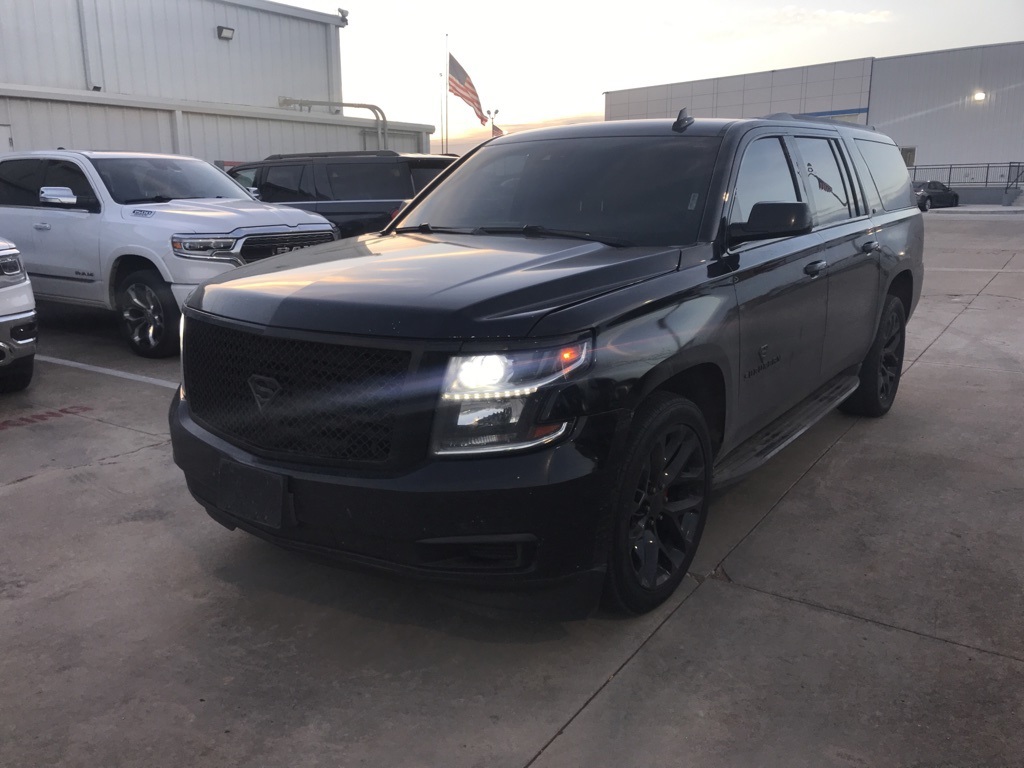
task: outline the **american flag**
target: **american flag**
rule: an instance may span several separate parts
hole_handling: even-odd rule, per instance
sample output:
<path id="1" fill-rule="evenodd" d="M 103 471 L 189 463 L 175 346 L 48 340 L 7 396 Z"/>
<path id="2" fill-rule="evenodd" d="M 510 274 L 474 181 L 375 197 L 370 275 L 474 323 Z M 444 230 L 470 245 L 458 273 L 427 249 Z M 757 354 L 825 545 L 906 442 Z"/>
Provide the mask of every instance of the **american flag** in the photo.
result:
<path id="1" fill-rule="evenodd" d="M 498 137 L 503 136 L 505 132 L 492 122 L 492 137 Z"/>
<path id="2" fill-rule="evenodd" d="M 455 94 L 473 108 L 482 125 L 486 125 L 489 119 L 484 115 L 478 94 L 469 75 L 451 54 L 449 54 L 449 74 L 448 83 L 449 91 Z"/>

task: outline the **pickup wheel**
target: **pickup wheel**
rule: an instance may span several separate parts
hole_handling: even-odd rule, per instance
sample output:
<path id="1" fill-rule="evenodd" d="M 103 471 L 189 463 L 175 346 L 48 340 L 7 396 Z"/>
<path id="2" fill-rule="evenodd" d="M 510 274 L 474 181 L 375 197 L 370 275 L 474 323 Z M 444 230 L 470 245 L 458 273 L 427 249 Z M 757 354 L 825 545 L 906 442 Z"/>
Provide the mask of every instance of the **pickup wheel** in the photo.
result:
<path id="1" fill-rule="evenodd" d="M 118 285 L 116 294 L 118 311 L 120 315 L 122 328 L 133 351 L 140 356 L 150 358 L 160 358 L 175 355 L 179 349 L 178 329 L 180 313 L 177 303 L 169 287 L 155 271 L 141 270 L 128 274 Z"/>
<path id="2" fill-rule="evenodd" d="M 637 415 L 617 481 L 612 515 L 613 536 L 605 585 L 605 602 L 613 610 L 635 614 L 650 611 L 668 598 L 682 581 L 695 555 L 707 518 L 712 479 L 712 455 L 707 427 L 701 411 L 691 401 L 666 393 L 654 393 Z"/>
<path id="3" fill-rule="evenodd" d="M 6 366 L 0 368 L 0 393 L 9 393 L 23 390 L 28 387 L 33 377 L 34 365 L 34 355 L 15 360 Z"/>
<path id="4" fill-rule="evenodd" d="M 905 343 L 906 317 L 903 303 L 892 294 L 886 296 L 876 337 L 861 366 L 859 388 L 839 407 L 850 414 L 878 417 L 888 412 L 894 401 L 902 374 Z"/>

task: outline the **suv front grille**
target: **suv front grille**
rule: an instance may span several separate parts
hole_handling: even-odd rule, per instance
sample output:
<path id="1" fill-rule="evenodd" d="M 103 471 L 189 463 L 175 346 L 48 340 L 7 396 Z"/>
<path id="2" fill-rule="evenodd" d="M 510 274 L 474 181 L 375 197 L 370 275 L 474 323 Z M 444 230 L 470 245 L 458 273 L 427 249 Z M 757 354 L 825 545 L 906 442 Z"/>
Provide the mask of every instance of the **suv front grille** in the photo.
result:
<path id="1" fill-rule="evenodd" d="M 259 453 L 289 460 L 337 464 L 383 464 L 389 460 L 411 355 L 409 351 L 368 348 L 265 336 L 214 324 L 190 317 L 187 321 L 183 354 L 187 397 L 194 420 L 228 440 Z"/>
<path id="2" fill-rule="evenodd" d="M 335 240 L 332 231 L 320 231 L 318 232 L 286 233 L 251 236 L 244 238 L 239 254 L 246 263 L 259 260 L 293 250 Z"/>

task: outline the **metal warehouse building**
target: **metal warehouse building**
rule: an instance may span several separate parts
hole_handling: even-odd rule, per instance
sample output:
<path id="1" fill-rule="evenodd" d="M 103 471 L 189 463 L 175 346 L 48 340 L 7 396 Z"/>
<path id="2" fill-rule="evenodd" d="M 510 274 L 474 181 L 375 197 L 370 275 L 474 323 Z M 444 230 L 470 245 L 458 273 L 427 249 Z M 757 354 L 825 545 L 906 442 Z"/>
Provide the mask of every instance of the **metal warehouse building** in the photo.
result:
<path id="1" fill-rule="evenodd" d="M 830 117 L 870 125 L 891 136 L 901 147 L 908 165 L 969 164 L 1003 164 L 1024 159 L 1024 42 L 1020 42 L 880 58 L 866 58 L 710 79 L 607 92 L 604 117 L 608 120 L 675 116 L 683 106 L 697 117 L 754 117 L 780 112 Z"/>
<path id="2" fill-rule="evenodd" d="M 400 151 L 429 152 L 430 125 L 388 122 L 382 109 L 368 110 L 353 118 L 343 112 L 339 33 L 346 19 L 262 0 L 0 0 L 0 151 L 56 148 L 141 150 L 191 154 L 211 161 L 234 162 L 261 158 L 273 153 L 388 148 Z"/>

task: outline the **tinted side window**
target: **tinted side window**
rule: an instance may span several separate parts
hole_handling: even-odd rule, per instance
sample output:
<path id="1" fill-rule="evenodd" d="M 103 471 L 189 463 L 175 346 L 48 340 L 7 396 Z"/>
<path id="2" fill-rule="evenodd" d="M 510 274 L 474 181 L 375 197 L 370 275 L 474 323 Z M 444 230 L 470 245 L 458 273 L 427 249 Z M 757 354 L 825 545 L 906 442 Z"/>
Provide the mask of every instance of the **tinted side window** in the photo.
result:
<path id="1" fill-rule="evenodd" d="M 282 166 L 270 166 L 266 168 L 264 179 L 259 188 L 261 198 L 264 202 L 277 203 L 302 202 L 316 199 L 312 183 L 312 175 L 305 164 Z"/>
<path id="2" fill-rule="evenodd" d="M 329 163 L 326 168 L 329 186 L 333 199 L 338 200 L 398 200 L 410 198 L 414 193 L 408 167 L 405 163 Z"/>
<path id="3" fill-rule="evenodd" d="M 733 196 L 732 223 L 747 222 L 752 206 L 760 202 L 799 202 L 795 179 L 781 140 L 775 137 L 758 139 L 749 145 L 743 155 Z"/>
<path id="4" fill-rule="evenodd" d="M 898 148 L 894 145 L 863 139 L 856 139 L 856 144 L 866 162 L 872 179 L 881 199 L 883 207 L 887 210 L 896 210 L 915 206 L 913 194 L 911 190 L 908 171 Z"/>
<path id="5" fill-rule="evenodd" d="M 40 205 L 38 196 L 39 190 L 43 185 L 43 171 L 44 161 L 40 159 L 23 159 L 0 162 L 0 205 L 17 206 L 36 206 Z"/>
<path id="6" fill-rule="evenodd" d="M 836 157 L 833 141 L 823 138 L 800 137 L 795 140 L 806 170 L 810 200 L 817 217 L 817 224 L 821 226 L 850 218 L 852 208 L 849 182 L 841 170 Z"/>
<path id="7" fill-rule="evenodd" d="M 412 180 L 415 193 L 417 193 L 438 175 L 443 169 L 443 167 L 415 167 L 411 169 Z"/>
<path id="8" fill-rule="evenodd" d="M 50 160 L 47 164 L 43 186 L 52 187 L 68 187 L 76 197 L 83 198 L 83 202 L 96 201 L 96 196 L 94 191 L 81 168 L 71 162 L 63 160 Z"/>

